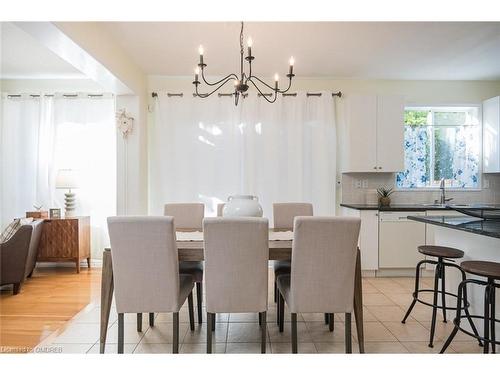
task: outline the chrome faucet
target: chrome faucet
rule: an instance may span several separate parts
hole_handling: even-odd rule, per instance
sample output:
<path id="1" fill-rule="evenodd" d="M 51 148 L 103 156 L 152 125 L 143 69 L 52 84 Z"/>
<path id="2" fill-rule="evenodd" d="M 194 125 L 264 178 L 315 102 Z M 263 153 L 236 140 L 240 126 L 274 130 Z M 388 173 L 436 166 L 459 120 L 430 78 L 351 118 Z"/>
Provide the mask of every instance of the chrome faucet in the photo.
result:
<path id="1" fill-rule="evenodd" d="M 441 191 L 440 204 L 442 205 L 447 204 L 445 203 L 454 199 L 452 198 L 446 198 L 445 193 L 445 180 L 443 177 L 440 181 L 440 185 L 439 188 Z M 435 200 L 435 203 L 437 203 L 437 200 Z"/>

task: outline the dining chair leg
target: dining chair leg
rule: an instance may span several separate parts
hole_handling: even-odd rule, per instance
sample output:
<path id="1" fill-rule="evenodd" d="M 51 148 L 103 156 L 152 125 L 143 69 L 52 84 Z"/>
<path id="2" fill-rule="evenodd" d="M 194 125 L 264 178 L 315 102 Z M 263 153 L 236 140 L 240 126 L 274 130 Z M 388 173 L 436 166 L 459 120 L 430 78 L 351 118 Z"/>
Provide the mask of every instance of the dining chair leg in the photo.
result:
<path id="1" fill-rule="evenodd" d="M 259 326 L 262 326 L 262 317 L 260 313 L 259 312 L 258 317 Z"/>
<path id="2" fill-rule="evenodd" d="M 267 328 L 267 314 L 266 312 L 262 312 L 260 313 L 259 314 L 259 319 L 261 323 L 261 353 L 264 354 L 266 353 L 266 348 Z"/>
<path id="3" fill-rule="evenodd" d="M 173 349 L 173 353 L 175 354 L 179 353 L 179 312 L 174 312 L 173 315 L 173 345 L 172 343 Z"/>
<path id="4" fill-rule="evenodd" d="M 278 290 L 276 281 L 276 277 L 275 276 L 274 287 L 274 302 L 277 303 L 278 303 Z"/>
<path id="5" fill-rule="evenodd" d="M 216 323 L 216 313 L 213 313 L 212 316 L 212 329 L 211 329 L 213 333 L 215 331 Z"/>
<path id="6" fill-rule="evenodd" d="M 279 312 L 278 310 L 279 318 L 279 332 L 283 332 L 284 330 L 284 316 L 285 302 L 283 297 L 280 292 L 279 295 Z"/>
<path id="7" fill-rule="evenodd" d="M 334 313 L 330 313 L 328 318 L 329 320 L 329 331 L 332 332 L 334 331 Z"/>
<path id="8" fill-rule="evenodd" d="M 298 349 L 297 326 L 297 315 L 296 313 L 292 313 L 291 316 L 291 321 L 292 341 L 292 353 L 298 353 Z"/>
<path id="9" fill-rule="evenodd" d="M 278 288 L 277 293 L 276 311 L 276 323 L 279 327 L 280 323 L 280 292 Z"/>
<path id="10" fill-rule="evenodd" d="M 196 284 L 197 305 L 198 319 L 198 323 L 201 324 L 202 324 L 202 304 L 203 294 L 202 290 L 203 290 L 201 281 L 197 283 Z"/>
<path id="11" fill-rule="evenodd" d="M 193 296 L 192 291 L 188 296 L 188 308 L 189 314 L 190 330 L 193 331 L 194 331 L 194 313 L 193 300 Z"/>
<path id="12" fill-rule="evenodd" d="M 212 353 L 212 327 L 213 323 L 212 314 L 208 312 L 207 313 L 207 352 L 208 354 Z"/>
<path id="13" fill-rule="evenodd" d="M 352 353 L 352 344 L 351 325 L 351 313 L 346 313 L 345 316 L 345 349 L 346 353 Z"/>
<path id="14" fill-rule="evenodd" d="M 324 313 L 324 321 L 325 325 L 328 324 L 329 324 L 329 313 Z"/>
<path id="15" fill-rule="evenodd" d="M 137 313 L 137 332 L 142 332 L 142 317 L 143 319 L 142 313 Z"/>
<path id="16" fill-rule="evenodd" d="M 118 317 L 118 354 L 123 354 L 124 352 L 124 314 L 119 312 Z"/>
<path id="17" fill-rule="evenodd" d="M 149 326 L 152 327 L 154 326 L 154 313 L 151 313 L 150 311 L 149 316 Z"/>

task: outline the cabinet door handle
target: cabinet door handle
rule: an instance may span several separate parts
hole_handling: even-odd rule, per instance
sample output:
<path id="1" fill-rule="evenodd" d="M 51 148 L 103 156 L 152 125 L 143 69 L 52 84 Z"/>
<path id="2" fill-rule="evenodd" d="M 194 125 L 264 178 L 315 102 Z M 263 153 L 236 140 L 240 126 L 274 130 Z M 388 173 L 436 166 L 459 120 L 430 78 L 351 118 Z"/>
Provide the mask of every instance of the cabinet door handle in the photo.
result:
<path id="1" fill-rule="evenodd" d="M 382 167 L 378 167 L 378 169 L 382 169 Z"/>
<path id="2" fill-rule="evenodd" d="M 374 165 L 373 169 L 377 169 L 376 165 L 375 167 Z"/>

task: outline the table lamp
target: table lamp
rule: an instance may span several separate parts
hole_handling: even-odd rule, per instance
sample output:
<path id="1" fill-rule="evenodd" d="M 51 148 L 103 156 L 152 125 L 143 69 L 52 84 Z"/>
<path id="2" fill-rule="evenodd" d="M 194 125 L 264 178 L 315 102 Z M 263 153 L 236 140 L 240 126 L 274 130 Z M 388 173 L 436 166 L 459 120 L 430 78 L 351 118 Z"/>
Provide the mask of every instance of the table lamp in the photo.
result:
<path id="1" fill-rule="evenodd" d="M 70 190 L 73 189 L 78 188 L 77 174 L 75 170 L 69 169 L 59 169 L 56 180 L 56 189 L 70 189 L 65 195 L 65 216 L 68 217 L 74 216 L 75 210 L 75 194 Z"/>

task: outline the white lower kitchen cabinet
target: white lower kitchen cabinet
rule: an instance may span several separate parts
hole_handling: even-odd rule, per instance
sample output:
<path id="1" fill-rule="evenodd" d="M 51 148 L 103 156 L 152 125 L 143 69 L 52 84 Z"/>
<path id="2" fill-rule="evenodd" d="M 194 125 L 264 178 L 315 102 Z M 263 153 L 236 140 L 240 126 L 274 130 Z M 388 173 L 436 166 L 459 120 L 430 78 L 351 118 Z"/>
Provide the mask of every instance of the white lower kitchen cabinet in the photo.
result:
<path id="1" fill-rule="evenodd" d="M 343 207 L 342 206 L 341 211 L 343 216 L 357 217 L 361 218 L 361 224 L 359 240 L 359 246 L 361 254 L 361 270 L 377 271 L 378 267 L 379 258 L 378 243 L 378 210 L 359 210 Z"/>
<path id="2" fill-rule="evenodd" d="M 425 216 L 425 212 L 399 212 L 380 212 L 379 217 L 379 269 L 396 269 L 415 268 L 416 264 L 425 257 L 417 251 L 417 247 L 426 243 L 426 228 L 425 224 L 417 222 L 407 219 L 408 216 Z"/>

